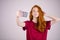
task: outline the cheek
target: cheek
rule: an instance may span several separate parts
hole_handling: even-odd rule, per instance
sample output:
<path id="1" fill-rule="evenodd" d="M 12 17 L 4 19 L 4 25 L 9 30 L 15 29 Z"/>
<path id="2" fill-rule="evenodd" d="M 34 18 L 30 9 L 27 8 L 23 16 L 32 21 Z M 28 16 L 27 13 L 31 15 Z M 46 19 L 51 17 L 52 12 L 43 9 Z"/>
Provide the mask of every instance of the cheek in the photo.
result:
<path id="1" fill-rule="evenodd" d="M 37 17 L 40 15 L 37 13 L 36 16 Z"/>

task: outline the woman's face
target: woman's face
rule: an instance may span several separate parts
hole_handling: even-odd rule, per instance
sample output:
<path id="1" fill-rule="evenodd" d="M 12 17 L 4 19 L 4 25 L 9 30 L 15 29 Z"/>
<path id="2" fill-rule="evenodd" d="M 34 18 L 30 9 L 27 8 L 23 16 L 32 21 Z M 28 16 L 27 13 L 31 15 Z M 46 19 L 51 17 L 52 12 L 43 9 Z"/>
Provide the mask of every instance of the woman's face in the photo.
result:
<path id="1" fill-rule="evenodd" d="M 38 9 L 39 8 L 35 7 L 32 9 L 32 13 L 33 17 L 38 17 L 39 16 Z"/>

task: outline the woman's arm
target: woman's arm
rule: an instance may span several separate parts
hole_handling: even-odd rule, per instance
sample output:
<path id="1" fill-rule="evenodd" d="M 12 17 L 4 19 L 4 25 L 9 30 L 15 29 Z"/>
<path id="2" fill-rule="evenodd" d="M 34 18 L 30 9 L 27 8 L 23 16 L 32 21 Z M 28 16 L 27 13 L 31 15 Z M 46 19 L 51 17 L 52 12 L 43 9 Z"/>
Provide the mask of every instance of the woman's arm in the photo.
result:
<path id="1" fill-rule="evenodd" d="M 51 25 L 56 23 L 56 22 L 60 21 L 60 18 L 52 16 L 48 16 L 45 12 L 45 16 L 52 19 L 51 21 Z"/>
<path id="2" fill-rule="evenodd" d="M 19 18 L 19 17 L 23 16 L 20 14 L 20 9 L 18 12 L 17 10 L 16 21 L 17 25 L 21 27 L 24 27 L 25 25 L 25 23 L 20 21 Z"/>

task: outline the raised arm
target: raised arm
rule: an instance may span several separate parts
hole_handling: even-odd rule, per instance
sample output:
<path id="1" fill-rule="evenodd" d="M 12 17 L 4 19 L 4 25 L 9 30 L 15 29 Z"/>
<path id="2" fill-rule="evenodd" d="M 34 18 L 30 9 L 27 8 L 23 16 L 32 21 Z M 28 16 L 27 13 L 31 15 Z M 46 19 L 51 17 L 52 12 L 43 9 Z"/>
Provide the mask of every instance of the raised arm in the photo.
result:
<path id="1" fill-rule="evenodd" d="M 23 27 L 25 26 L 25 23 L 20 21 L 19 18 L 20 17 L 23 15 L 20 13 L 20 9 L 18 12 L 17 10 L 16 18 L 16 22 L 18 26 Z"/>
<path id="2" fill-rule="evenodd" d="M 51 24 L 55 24 L 56 22 L 60 21 L 60 18 L 52 16 L 50 16 L 45 13 L 45 16 L 52 19 L 51 22 Z"/>

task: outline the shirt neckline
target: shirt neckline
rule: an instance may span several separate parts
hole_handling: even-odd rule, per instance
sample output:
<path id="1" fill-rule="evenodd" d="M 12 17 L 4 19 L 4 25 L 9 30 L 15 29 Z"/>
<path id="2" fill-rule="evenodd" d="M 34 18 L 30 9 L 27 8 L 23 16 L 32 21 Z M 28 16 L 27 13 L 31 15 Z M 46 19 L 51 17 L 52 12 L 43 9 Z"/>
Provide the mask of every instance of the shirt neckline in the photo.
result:
<path id="1" fill-rule="evenodd" d="M 38 23 L 36 23 L 32 21 L 31 20 L 32 23 L 36 24 Z"/>

